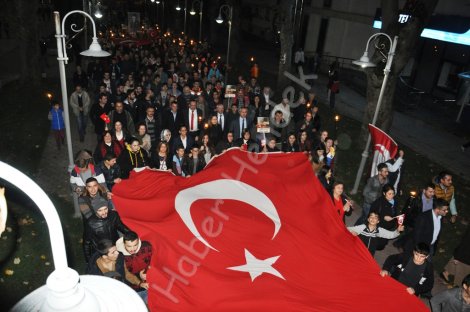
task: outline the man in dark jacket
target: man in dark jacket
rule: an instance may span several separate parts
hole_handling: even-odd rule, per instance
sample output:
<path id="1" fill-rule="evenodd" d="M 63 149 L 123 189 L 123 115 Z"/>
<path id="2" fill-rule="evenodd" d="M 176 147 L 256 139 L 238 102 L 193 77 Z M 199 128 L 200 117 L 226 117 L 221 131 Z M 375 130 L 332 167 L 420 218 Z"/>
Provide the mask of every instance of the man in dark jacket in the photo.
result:
<path id="1" fill-rule="evenodd" d="M 404 222 L 405 226 L 412 228 L 414 227 L 416 219 L 420 214 L 429 210 L 432 210 L 433 206 L 434 192 L 434 186 L 431 182 L 424 187 L 421 194 L 416 194 L 416 192 L 412 193 L 408 199 L 402 211 L 403 214 L 405 214 L 405 218 Z"/>
<path id="2" fill-rule="evenodd" d="M 431 182 L 424 187 L 421 193 L 411 192 L 410 196 L 407 200 L 401 212 L 401 213 L 405 215 L 404 222 L 405 228 L 406 226 L 405 234 L 393 243 L 394 246 L 398 248 L 403 248 L 410 235 L 412 234 L 413 229 L 415 226 L 415 222 L 419 215 L 427 211 L 432 210 L 433 206 L 434 194 L 434 186 Z"/>
<path id="3" fill-rule="evenodd" d="M 170 105 L 170 110 L 165 110 L 163 113 L 162 117 L 162 121 L 163 129 L 167 129 L 171 131 L 173 137 L 179 136 L 178 135 L 179 128 L 183 123 L 183 119 L 182 114 L 178 109 L 178 103 L 174 100 Z"/>
<path id="4" fill-rule="evenodd" d="M 98 242 L 103 239 L 108 239 L 114 242 L 118 240 L 119 236 L 118 232 L 125 233 L 131 230 L 121 221 L 121 220 L 117 212 L 108 209 L 108 201 L 99 195 L 91 201 L 91 203 L 94 214 L 85 220 L 85 227 L 83 243 L 85 257 L 87 264 L 97 248 Z"/>
<path id="5" fill-rule="evenodd" d="M 424 243 L 419 243 L 414 247 L 412 255 L 399 254 L 391 255 L 386 259 L 381 272 L 380 271 L 381 276 L 390 276 L 406 286 L 407 286 L 406 290 L 409 294 L 422 295 L 428 294 L 432 289 L 434 282 L 433 264 L 428 259 L 430 250 L 428 245 Z"/>
<path id="6" fill-rule="evenodd" d="M 200 154 L 198 145 L 193 145 L 191 149 L 191 153 L 186 162 L 186 172 L 187 172 L 189 176 L 193 175 L 203 170 L 206 165 L 205 159 Z"/>
<path id="7" fill-rule="evenodd" d="M 116 155 L 112 153 L 107 153 L 105 156 L 103 161 L 99 164 L 99 168 L 100 168 L 105 178 L 106 184 L 109 190 L 112 191 L 113 186 L 117 183 L 120 183 L 122 179 L 120 177 L 121 173 L 120 166 L 116 163 L 117 159 Z"/>
<path id="8" fill-rule="evenodd" d="M 105 122 L 101 117 L 103 114 L 106 115 L 111 111 L 111 107 L 108 103 L 108 97 L 104 94 L 100 94 L 98 102 L 94 104 L 91 108 L 90 113 L 90 118 L 95 128 L 95 132 L 97 136 L 99 142 L 102 138 L 103 133 L 107 126 Z"/>
<path id="9" fill-rule="evenodd" d="M 447 214 L 449 210 L 449 203 L 442 199 L 437 199 L 433 201 L 433 209 L 419 215 L 416 220 L 414 229 L 412 233 L 412 237 L 405 248 L 406 253 L 410 254 L 412 246 L 413 246 L 419 243 L 424 243 L 428 245 L 430 249 L 430 255 L 432 256 L 436 250 L 435 246 L 439 236 L 441 228 L 442 223 L 441 218 Z"/>

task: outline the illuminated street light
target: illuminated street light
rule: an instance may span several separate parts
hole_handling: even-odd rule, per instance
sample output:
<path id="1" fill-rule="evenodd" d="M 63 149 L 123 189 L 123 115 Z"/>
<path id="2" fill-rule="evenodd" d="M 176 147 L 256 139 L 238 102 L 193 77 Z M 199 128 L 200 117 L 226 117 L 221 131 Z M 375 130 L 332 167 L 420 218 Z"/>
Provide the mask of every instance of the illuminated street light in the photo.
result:
<path id="1" fill-rule="evenodd" d="M 193 16 L 196 15 L 196 10 L 195 12 L 194 6 L 198 4 L 199 6 L 199 41 L 203 40 L 202 39 L 202 26 L 203 8 L 203 1 L 201 0 L 196 0 L 192 2 L 192 6 L 189 14 Z"/>
<path id="2" fill-rule="evenodd" d="M 104 16 L 103 15 L 100 9 L 101 4 L 102 3 L 98 2 L 96 8 L 96 12 L 95 10 L 94 16 L 99 19 L 100 19 Z"/>
<path id="3" fill-rule="evenodd" d="M 229 59 L 230 49 L 231 31 L 232 23 L 233 11 L 233 7 L 226 4 L 223 4 L 219 9 L 219 14 L 215 21 L 219 24 L 222 24 L 224 20 L 222 16 L 223 12 L 227 17 L 228 21 L 228 40 L 227 47 L 226 68 L 225 75 L 224 82 L 225 80 L 225 85 L 227 85 L 228 77 L 229 64 L 230 60 Z"/>

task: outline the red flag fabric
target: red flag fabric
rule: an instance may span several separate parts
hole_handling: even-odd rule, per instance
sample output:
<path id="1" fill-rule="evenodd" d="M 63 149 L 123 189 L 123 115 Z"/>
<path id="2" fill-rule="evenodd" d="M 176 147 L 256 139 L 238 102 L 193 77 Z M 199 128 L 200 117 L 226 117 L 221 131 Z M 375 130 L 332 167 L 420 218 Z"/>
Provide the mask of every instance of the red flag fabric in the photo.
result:
<path id="1" fill-rule="evenodd" d="M 154 253 L 147 277 L 149 284 L 149 307 L 151 311 L 359 311 L 366 309 L 385 311 L 426 311 L 425 306 L 414 296 L 407 293 L 404 286 L 390 278 L 379 276 L 380 269 L 360 240 L 349 233 L 336 211 L 331 199 L 315 176 L 304 153 L 253 154 L 236 149 L 231 149 L 211 161 L 204 170 L 189 178 L 178 177 L 168 172 L 146 170 L 131 173 L 130 178 L 115 185 L 113 201 L 124 222 L 153 245 Z"/>
<path id="2" fill-rule="evenodd" d="M 374 153 L 373 155 L 371 173 L 371 177 L 377 175 L 377 165 L 395 157 L 398 151 L 398 146 L 396 142 L 386 133 L 379 128 L 371 124 L 368 124 L 369 129 L 373 146 Z"/>
<path id="3" fill-rule="evenodd" d="M 107 124 L 110 123 L 110 119 L 104 112 L 101 116 L 100 114 L 100 118 Z"/>

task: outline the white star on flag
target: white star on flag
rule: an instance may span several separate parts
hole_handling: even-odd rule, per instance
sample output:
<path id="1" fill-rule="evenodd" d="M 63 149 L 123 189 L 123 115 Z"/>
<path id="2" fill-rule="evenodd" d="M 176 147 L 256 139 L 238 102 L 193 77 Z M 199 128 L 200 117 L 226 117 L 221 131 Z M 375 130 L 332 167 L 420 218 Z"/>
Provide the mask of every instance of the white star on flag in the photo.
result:
<path id="1" fill-rule="evenodd" d="M 246 249 L 244 249 L 245 251 L 246 264 L 238 266 L 233 267 L 229 267 L 226 269 L 244 272 L 249 272 L 252 282 L 259 276 L 264 273 L 268 273 L 285 280 L 281 273 L 271 266 L 278 260 L 279 256 L 272 257 L 264 260 L 258 259 L 254 256 Z"/>

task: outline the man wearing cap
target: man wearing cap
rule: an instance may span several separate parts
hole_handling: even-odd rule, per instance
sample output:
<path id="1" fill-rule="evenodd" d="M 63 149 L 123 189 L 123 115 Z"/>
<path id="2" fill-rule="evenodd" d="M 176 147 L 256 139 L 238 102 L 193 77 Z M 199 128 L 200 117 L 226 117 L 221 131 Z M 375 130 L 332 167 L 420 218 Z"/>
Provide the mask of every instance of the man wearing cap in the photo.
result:
<path id="1" fill-rule="evenodd" d="M 130 230 L 121 220 L 117 212 L 108 209 L 108 201 L 100 195 L 91 200 L 91 204 L 94 214 L 85 220 L 85 224 L 83 244 L 85 258 L 87 263 L 96 250 L 99 241 L 103 239 L 108 239 L 114 242 L 118 240 L 119 236 L 118 231 L 125 234 Z"/>

